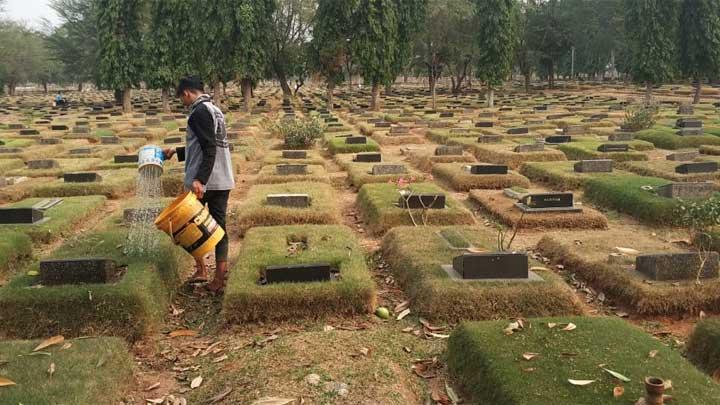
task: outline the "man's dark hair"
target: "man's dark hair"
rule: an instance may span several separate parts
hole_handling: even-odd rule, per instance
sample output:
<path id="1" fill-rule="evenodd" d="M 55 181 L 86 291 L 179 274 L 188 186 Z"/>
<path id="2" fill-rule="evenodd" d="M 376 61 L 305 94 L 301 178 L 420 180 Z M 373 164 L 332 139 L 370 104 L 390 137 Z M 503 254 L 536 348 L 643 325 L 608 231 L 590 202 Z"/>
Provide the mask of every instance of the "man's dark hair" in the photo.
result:
<path id="1" fill-rule="evenodd" d="M 204 93 L 204 83 L 199 77 L 195 76 L 186 76 L 180 80 L 176 92 L 176 96 L 178 97 L 186 90 L 196 90 Z"/>

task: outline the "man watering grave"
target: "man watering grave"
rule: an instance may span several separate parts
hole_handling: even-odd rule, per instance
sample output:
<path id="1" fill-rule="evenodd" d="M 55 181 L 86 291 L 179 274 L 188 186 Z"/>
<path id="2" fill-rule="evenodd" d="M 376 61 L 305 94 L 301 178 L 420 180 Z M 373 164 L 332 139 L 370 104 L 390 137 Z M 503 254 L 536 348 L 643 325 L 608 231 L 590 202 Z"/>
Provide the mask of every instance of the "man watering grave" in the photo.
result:
<path id="1" fill-rule="evenodd" d="M 195 195 L 202 205 L 206 205 L 212 217 L 220 228 L 225 229 L 228 200 L 230 192 L 235 185 L 224 116 L 221 110 L 212 103 L 210 96 L 204 93 L 204 84 L 198 77 L 190 76 L 180 80 L 176 95 L 190 110 L 186 132 L 186 144 L 184 156 L 185 164 L 184 188 Z M 214 278 L 206 287 L 212 292 L 217 293 L 223 292 L 228 266 L 228 236 L 225 234 L 215 247 L 216 268 Z M 195 255 L 196 261 L 196 271 L 189 281 L 193 283 L 201 283 L 209 281 L 207 268 L 204 257 Z M 164 149 L 165 159 L 169 159 L 178 152 L 175 148 Z M 183 159 L 182 152 L 178 154 L 179 160 Z"/>

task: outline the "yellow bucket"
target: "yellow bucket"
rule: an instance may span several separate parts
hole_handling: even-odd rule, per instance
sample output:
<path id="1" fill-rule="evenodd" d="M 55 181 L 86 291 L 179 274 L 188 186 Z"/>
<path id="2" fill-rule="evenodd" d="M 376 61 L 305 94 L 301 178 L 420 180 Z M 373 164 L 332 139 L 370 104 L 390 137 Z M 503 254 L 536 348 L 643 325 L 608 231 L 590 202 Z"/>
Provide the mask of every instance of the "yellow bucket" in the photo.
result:
<path id="1" fill-rule="evenodd" d="M 187 192 L 177 198 L 166 208 L 160 214 L 154 222 L 155 226 L 172 237 L 175 244 L 180 245 L 195 258 L 202 258 L 214 248 L 224 236 L 225 232 L 209 213 L 208 209 L 200 203 L 193 192 Z"/>

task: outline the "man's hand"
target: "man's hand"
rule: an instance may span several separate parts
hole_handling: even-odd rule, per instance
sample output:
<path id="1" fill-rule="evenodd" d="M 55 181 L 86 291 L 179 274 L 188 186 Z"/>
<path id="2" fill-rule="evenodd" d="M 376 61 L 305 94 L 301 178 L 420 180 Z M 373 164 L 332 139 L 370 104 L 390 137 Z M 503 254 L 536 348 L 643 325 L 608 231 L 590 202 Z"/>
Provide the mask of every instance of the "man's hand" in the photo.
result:
<path id="1" fill-rule="evenodd" d="M 163 150 L 163 153 L 165 157 L 165 160 L 168 160 L 172 158 L 172 156 L 174 156 L 176 152 L 176 149 L 174 148 L 167 148 Z"/>
<path id="2" fill-rule="evenodd" d="M 192 184 L 192 192 L 195 194 L 198 199 L 202 199 L 204 195 L 204 188 L 203 184 L 199 181 L 198 180 L 194 180 Z"/>

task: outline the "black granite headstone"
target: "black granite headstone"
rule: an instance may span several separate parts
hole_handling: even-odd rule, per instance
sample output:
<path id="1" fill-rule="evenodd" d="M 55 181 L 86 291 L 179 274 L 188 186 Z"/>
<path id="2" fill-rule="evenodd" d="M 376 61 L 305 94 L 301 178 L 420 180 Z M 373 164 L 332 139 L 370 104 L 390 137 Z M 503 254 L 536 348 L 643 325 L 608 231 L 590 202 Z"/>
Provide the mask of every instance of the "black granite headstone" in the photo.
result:
<path id="1" fill-rule="evenodd" d="M 44 260 L 40 262 L 40 284 L 47 285 L 78 284 L 82 283 L 91 284 L 99 284 L 117 281 L 121 277 L 124 272 L 123 268 L 118 266 L 114 260 L 101 258 L 81 258 L 75 259 Z"/>
<path id="2" fill-rule="evenodd" d="M 408 196 L 401 196 L 398 203 L 401 208 L 417 209 L 421 209 L 425 208 L 430 209 L 445 209 L 446 197 L 444 194 L 423 193 L 425 194 L 412 194 Z"/>
<path id="3" fill-rule="evenodd" d="M 681 174 L 706 173 L 718 172 L 718 162 L 694 162 L 692 163 L 687 163 L 676 166 L 675 172 Z"/>
<path id="4" fill-rule="evenodd" d="M 268 284 L 286 282 L 308 282 L 329 281 L 331 278 L 331 266 L 327 263 L 317 263 L 313 264 L 285 265 L 265 266 L 265 279 Z"/>
<path id="5" fill-rule="evenodd" d="M 458 256 L 453 259 L 453 267 L 456 272 L 461 275 L 463 279 L 528 279 L 528 257 L 526 254 L 505 252 L 497 252 L 495 253 L 475 253 L 465 254 Z"/>
<path id="6" fill-rule="evenodd" d="M 42 211 L 32 208 L 0 208 L 0 224 L 32 224 L 43 219 L 44 216 Z"/>

